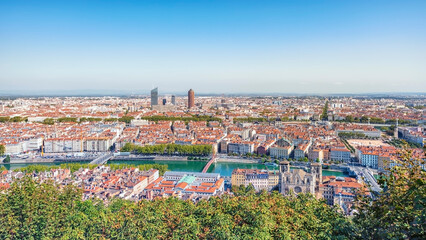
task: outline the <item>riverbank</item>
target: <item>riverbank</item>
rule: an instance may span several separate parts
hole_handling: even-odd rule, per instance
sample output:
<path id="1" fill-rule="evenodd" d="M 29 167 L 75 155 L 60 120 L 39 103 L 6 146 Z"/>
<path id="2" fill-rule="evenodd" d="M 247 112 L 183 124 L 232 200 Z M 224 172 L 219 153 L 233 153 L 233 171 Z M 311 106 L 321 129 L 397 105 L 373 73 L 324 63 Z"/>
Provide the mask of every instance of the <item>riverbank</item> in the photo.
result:
<path id="1" fill-rule="evenodd" d="M 273 171 L 277 171 L 279 170 L 278 166 L 267 166 L 252 159 L 242 159 L 221 157 L 216 163 L 213 163 L 207 172 L 212 173 L 220 173 L 221 176 L 230 177 L 234 169 L 238 168 L 243 169 L 267 169 Z M 167 165 L 168 170 L 174 171 L 201 172 L 207 162 L 205 161 L 183 160 L 172 160 L 170 159 L 156 160 L 145 159 L 141 160 L 140 158 L 136 160 L 111 160 L 106 163 L 109 164 L 128 164 L 132 165 L 155 164 Z M 4 164 L 0 164 L 0 167 L 4 166 L 7 170 L 11 170 L 36 164 L 51 166 L 63 164 L 66 161 L 57 161 L 55 162 L 40 162 L 24 163 Z M 323 169 L 323 176 L 327 176 L 331 175 L 336 176 L 348 176 L 344 172 L 333 169 Z M 71 161 L 77 163 L 88 163 L 91 161 Z M 297 166 L 292 166 L 292 169 L 299 167 Z"/>
<path id="2" fill-rule="evenodd" d="M 216 157 L 216 162 L 223 162 L 240 163 L 251 163 L 255 164 L 260 163 L 259 160 L 251 159 L 235 158 L 230 158 L 218 157 L 217 159 Z"/>
<path id="3" fill-rule="evenodd" d="M 40 158 L 37 158 L 33 159 L 11 159 L 11 162 L 9 163 L 0 163 L 1 164 L 35 164 L 56 163 L 60 163 L 79 162 L 88 162 L 93 160 L 94 159 L 80 158 L 76 158 L 68 159 L 70 158 L 64 159 L 52 159 Z"/>
<path id="4" fill-rule="evenodd" d="M 56 158 L 45 158 L 37 157 L 35 158 L 31 158 L 23 159 L 15 158 L 11 159 L 10 164 L 19 164 L 52 163 L 71 162 L 88 161 L 92 161 L 97 157 L 84 158 L 78 157 Z M 171 156 L 151 155 L 131 155 L 127 156 L 114 156 L 112 161 L 136 161 L 145 160 L 166 161 L 194 161 L 192 160 L 188 160 L 188 156 Z M 1 161 L 0 164 L 4 164 Z"/>
<path id="5" fill-rule="evenodd" d="M 127 161 L 146 160 L 165 161 L 171 161 L 169 160 L 178 161 L 188 161 L 187 156 L 172 156 L 152 155 L 139 155 L 131 154 L 133 155 L 125 156 L 114 156 L 112 159 L 112 161 Z"/>

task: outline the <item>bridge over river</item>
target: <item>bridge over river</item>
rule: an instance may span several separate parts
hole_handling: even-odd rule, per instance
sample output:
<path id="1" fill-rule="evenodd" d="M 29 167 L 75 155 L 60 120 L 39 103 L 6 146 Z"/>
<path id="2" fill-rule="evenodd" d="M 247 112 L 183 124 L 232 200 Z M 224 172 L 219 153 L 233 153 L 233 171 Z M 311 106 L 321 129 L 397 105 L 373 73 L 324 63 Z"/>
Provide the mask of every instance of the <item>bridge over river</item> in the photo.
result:
<path id="1" fill-rule="evenodd" d="M 204 167 L 202 171 L 202 173 L 206 173 L 212 164 L 213 163 L 216 161 L 216 155 L 213 155 L 211 159 L 209 161 Z"/>
<path id="2" fill-rule="evenodd" d="M 104 164 L 113 157 L 113 153 L 107 153 L 105 154 L 100 156 L 90 162 L 90 164 Z"/>

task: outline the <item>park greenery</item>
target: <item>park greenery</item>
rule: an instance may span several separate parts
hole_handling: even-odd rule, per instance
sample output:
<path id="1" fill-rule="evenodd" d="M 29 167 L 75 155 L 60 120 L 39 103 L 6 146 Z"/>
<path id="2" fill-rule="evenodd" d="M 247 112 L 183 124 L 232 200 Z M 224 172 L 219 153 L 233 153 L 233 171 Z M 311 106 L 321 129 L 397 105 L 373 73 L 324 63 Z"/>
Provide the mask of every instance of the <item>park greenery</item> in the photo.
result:
<path id="1" fill-rule="evenodd" d="M 78 122 L 78 118 L 70 117 L 63 117 L 56 119 L 56 122 L 62 123 L 63 122 L 72 122 L 76 123 Z"/>
<path id="2" fill-rule="evenodd" d="M 413 148 L 421 148 L 422 146 L 420 144 L 406 141 L 402 139 L 393 139 L 386 142 L 398 148 L 402 148 L 406 147 Z"/>
<path id="3" fill-rule="evenodd" d="M 87 117 L 81 117 L 79 120 L 80 124 L 82 122 L 98 122 L 102 121 L 102 118 L 95 118 L 91 117 L 85 118 Z"/>
<path id="4" fill-rule="evenodd" d="M 124 116 L 120 118 L 118 118 L 118 121 L 123 122 L 127 124 L 131 124 L 129 123 L 135 118 L 132 116 Z"/>
<path id="5" fill-rule="evenodd" d="M 26 117 L 17 116 L 11 117 L 5 116 L 7 117 L 2 116 L 4 117 L 0 117 L 0 123 L 13 122 L 24 122 L 28 120 Z"/>
<path id="6" fill-rule="evenodd" d="M 212 145 L 190 145 L 168 144 L 148 145 L 142 146 L 134 145 L 136 144 L 127 143 L 119 150 L 122 152 L 131 152 L 137 154 L 144 154 L 144 155 L 148 154 L 169 155 L 202 156 L 209 156 L 212 152 Z"/>
<path id="7" fill-rule="evenodd" d="M 264 122 L 268 122 L 268 119 L 267 118 L 259 117 L 258 118 L 254 117 L 247 117 L 243 118 L 234 118 L 233 121 L 235 123 L 247 123 Z"/>
<path id="8" fill-rule="evenodd" d="M 368 138 L 364 133 L 352 132 L 339 132 L 338 135 L 340 138 L 345 139 L 363 139 Z"/>

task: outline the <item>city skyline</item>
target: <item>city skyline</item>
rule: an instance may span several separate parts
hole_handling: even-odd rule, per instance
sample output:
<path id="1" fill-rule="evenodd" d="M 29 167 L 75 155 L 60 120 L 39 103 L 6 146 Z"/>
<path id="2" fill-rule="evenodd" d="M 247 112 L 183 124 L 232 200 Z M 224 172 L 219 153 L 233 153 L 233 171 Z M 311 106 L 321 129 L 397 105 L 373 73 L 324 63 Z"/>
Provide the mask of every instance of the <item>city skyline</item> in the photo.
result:
<path id="1" fill-rule="evenodd" d="M 19 94 L 67 92 L 96 94 L 100 92 L 138 94 L 148 93 L 152 85 L 158 86 L 163 92 L 183 93 L 191 87 L 201 94 L 216 93 L 257 93 L 261 94 L 276 93 L 320 94 L 349 93 L 426 92 L 426 48 L 423 44 L 426 40 L 426 18 L 423 13 L 426 6 L 424 1 L 401 2 L 397 1 L 376 2 L 364 1 L 349 2 L 327 1 L 320 4 L 313 1 L 303 2 L 280 2 L 272 1 L 267 3 L 232 1 L 209 3 L 186 1 L 178 3 L 170 2 L 145 2 L 107 3 L 74 1 L 70 3 L 43 1 L 36 4 L 30 2 L 2 1 L 0 5 L 0 64 L 2 91 Z"/>

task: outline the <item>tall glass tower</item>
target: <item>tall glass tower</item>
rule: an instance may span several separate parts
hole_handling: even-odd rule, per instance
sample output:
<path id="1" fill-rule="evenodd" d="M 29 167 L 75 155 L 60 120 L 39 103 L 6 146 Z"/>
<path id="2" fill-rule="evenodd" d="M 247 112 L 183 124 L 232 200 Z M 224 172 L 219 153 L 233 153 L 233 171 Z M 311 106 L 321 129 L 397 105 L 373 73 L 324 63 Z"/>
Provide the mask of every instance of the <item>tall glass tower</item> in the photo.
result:
<path id="1" fill-rule="evenodd" d="M 175 95 L 172 95 L 171 98 L 171 103 L 174 105 L 176 105 L 176 99 Z"/>
<path id="2" fill-rule="evenodd" d="M 155 105 L 158 105 L 158 87 L 151 90 L 151 107 Z"/>

